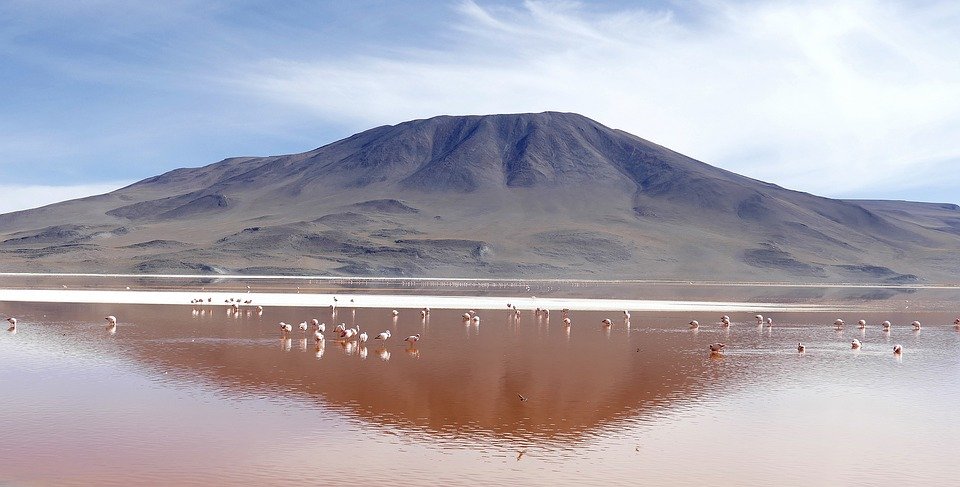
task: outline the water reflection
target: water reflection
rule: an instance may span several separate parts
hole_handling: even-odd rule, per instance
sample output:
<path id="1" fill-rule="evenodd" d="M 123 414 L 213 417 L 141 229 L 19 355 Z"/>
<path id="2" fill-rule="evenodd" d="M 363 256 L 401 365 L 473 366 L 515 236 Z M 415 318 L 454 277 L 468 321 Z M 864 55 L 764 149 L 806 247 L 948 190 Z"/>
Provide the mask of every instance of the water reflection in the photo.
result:
<path id="1" fill-rule="evenodd" d="M 371 443 L 349 444 L 368 460 L 399 432 L 410 443 L 422 442 L 445 453 L 503 448 L 508 461 L 521 457 L 537 473 L 549 462 L 575 461 L 578 455 L 601 456 L 617 468 L 595 476 L 615 483 L 626 481 L 642 442 L 647 470 L 686 471 L 656 453 L 677 443 L 693 449 L 703 463 L 713 454 L 730 461 L 731 457 L 702 445 L 703 438 L 718 433 L 712 427 L 746 436 L 760 453 L 806 433 L 821 438 L 837 425 L 820 426 L 807 411 L 826 411 L 823 416 L 843 416 L 837 405 L 866 400 L 880 409 L 882 428 L 896 427 L 899 416 L 882 414 L 893 405 L 882 400 L 894 390 L 924 390 L 929 371 L 914 364 L 931 360 L 929 370 L 955 363 L 960 337 L 950 325 L 929 326 L 922 337 L 897 328 L 893 333 L 910 348 L 911 358 L 905 365 L 900 354 L 891 359 L 890 333 L 854 333 L 864 346 L 850 353 L 850 338 L 834 331 L 823 315 L 778 315 L 777 332 L 758 333 L 748 314 L 734 317 L 732 327 L 704 325 L 691 333 L 685 324 L 694 316 L 665 313 L 633 314 L 634 326 L 593 328 L 604 316 L 600 313 L 572 312 L 585 328 L 571 334 L 573 325 L 519 322 L 512 310 L 484 311 L 484 330 L 460 322 L 459 311 L 433 310 L 434 324 L 427 330 L 419 313 L 402 310 L 393 339 L 371 346 L 378 360 L 366 360 L 369 349 L 353 340 L 333 340 L 343 353 L 325 354 L 326 341 L 316 341 L 312 353 L 290 353 L 292 337 L 282 337 L 277 351 L 276 322 L 298 323 L 311 309 L 271 309 L 269 320 L 237 320 L 219 313 L 204 317 L 185 307 L 51 306 L 41 310 L 52 317 L 39 328 L 59 331 L 38 337 L 30 328 L 9 343 L 48 340 L 47 348 L 68 346 L 96 350 L 95 357 L 123 357 L 156 377 L 156 371 L 172 372 L 160 381 L 178 388 L 212 389 L 229 399 L 206 417 L 181 419 L 199 429 L 244 401 L 289 399 L 308 412 L 322 411 L 340 421 L 345 417 L 358 424 L 348 435 L 363 434 Z M 136 318 L 110 341 L 86 316 L 102 317 L 107 311 Z M 775 403 L 792 419 L 786 422 L 755 412 L 776 398 L 771 391 L 780 391 L 786 399 Z M 357 309 L 356 322 L 386 326 L 383 310 Z M 792 440 L 787 444 L 802 455 L 817 455 L 820 443 Z M 936 397 L 960 398 L 956 389 L 939 382 Z M 135 410 L 143 400 L 132 394 L 115 406 Z M 424 339 L 414 347 L 395 338 L 420 333 Z M 753 462 L 759 480 L 772 481 L 776 477 Z M 710 355 L 709 344 L 725 342 L 725 355 Z M 870 448 L 871 441 L 845 439 L 850 448 Z M 881 428 L 865 425 L 865 438 L 876 439 Z M 283 430 L 303 428 L 304 423 L 277 421 Z M 309 352 L 309 338 L 296 336 L 300 351 Z M 476 456 L 458 462 L 479 469 Z M 790 429 L 795 417 L 808 418 Z M 673 484 L 679 477 L 656 477 Z M 868 386 L 884 384 L 875 395 Z M 618 463 L 623 450 L 632 458 Z M 214 449 L 215 437 L 203 445 Z M 383 434 L 370 434 L 367 424 Z M 895 364 L 902 373 L 889 374 Z M 850 387 L 851 373 L 859 379 Z"/>

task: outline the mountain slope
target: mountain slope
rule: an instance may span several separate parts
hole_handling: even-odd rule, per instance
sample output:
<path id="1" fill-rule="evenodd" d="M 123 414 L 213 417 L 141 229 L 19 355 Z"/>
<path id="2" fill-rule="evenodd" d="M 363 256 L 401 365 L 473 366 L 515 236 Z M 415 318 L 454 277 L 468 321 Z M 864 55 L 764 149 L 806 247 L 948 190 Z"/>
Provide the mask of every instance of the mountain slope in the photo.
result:
<path id="1" fill-rule="evenodd" d="M 547 112 L 538 114 L 438 117 L 375 128 L 305 153 L 279 156 L 232 158 L 208 166 L 171 171 L 107 194 L 0 216 L 0 265 L 4 270 L 295 273 L 361 275 L 637 278 L 878 282 L 949 281 L 960 269 L 960 211 L 955 207 L 834 200 L 794 191 L 716 168 L 576 114 Z"/>

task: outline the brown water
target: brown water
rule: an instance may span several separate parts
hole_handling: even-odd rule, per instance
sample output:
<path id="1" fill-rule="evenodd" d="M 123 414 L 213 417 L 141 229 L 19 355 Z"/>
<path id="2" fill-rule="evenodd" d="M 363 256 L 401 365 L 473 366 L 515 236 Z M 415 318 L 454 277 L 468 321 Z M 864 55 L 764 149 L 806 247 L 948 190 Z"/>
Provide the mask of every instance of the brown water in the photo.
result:
<path id="1" fill-rule="evenodd" d="M 517 323 L 506 311 L 484 311 L 480 326 L 464 325 L 459 311 L 434 310 L 428 321 L 405 309 L 395 322 L 386 309 L 341 310 L 335 321 L 328 310 L 287 308 L 234 317 L 219 306 L 198 313 L 187 307 L 0 303 L 0 313 L 20 317 L 17 333 L 0 335 L 0 484 L 27 485 L 231 484 L 574 485 L 644 484 L 665 485 L 862 485 L 893 484 L 956 485 L 956 452 L 960 442 L 960 334 L 947 313 L 779 314 L 773 329 L 759 328 L 744 314 L 726 331 L 704 313 L 634 314 L 629 330 L 615 313 L 572 312 L 573 326 L 564 328 L 556 311 L 546 323 L 526 311 Z M 319 349 L 295 324 L 310 318 L 359 324 L 372 335 L 389 328 L 394 336 L 384 344 L 371 339 L 365 348 L 328 339 Z M 728 345 L 723 357 L 710 357 L 706 346 L 720 340 Z M 115 335 L 107 333 L 102 319 L 111 313 L 121 320 Z M 294 323 L 290 339 L 281 338 L 276 322 Z M 895 323 L 892 333 L 884 334 L 877 323 L 887 318 Z M 401 339 L 416 332 L 424 337 L 414 348 Z M 849 323 L 841 333 L 829 325 L 839 316 Z M 863 317 L 872 325 L 862 332 L 850 324 Z M 906 324 L 916 318 L 926 324 L 917 334 Z M 686 329 L 689 319 L 701 320 L 699 332 Z M 849 349 L 853 337 L 865 343 L 860 352 Z M 904 346 L 900 359 L 891 352 L 894 342 Z M 808 346 L 802 356 L 794 349 L 800 340 Z M 603 317 L 614 319 L 610 329 L 599 326 Z"/>

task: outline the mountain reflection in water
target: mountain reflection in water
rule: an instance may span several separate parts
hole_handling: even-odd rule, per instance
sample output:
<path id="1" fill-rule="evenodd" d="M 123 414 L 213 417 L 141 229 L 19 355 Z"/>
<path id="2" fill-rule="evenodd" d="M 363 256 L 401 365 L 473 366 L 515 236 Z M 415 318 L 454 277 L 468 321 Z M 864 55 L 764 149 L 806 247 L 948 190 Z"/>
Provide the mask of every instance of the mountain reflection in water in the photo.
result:
<path id="1" fill-rule="evenodd" d="M 329 309 L 268 309 L 263 315 L 227 312 L 225 307 L 141 306 L 40 304 L 19 306 L 19 331 L 0 340 L 3 391 L 2 408 L 23 413 L 1 419 L 0 451 L 10 462 L 0 481 L 34 483 L 296 483 L 310 472 L 331 483 L 357 480 L 384 484 L 396 474 L 376 475 L 367 465 L 382 463 L 391 471 L 409 465 L 405 478 L 421 484 L 468 483 L 562 483 L 579 474 L 578 484 L 630 481 L 639 469 L 655 484 L 709 479 L 718 467 L 730 476 L 721 484 L 782 482 L 785 469 L 809 468 L 807 482 L 848 483 L 851 473 L 835 456 L 855 452 L 858 459 L 909 446 L 923 455 L 897 456 L 857 477 L 939 482 L 949 478 L 948 446 L 959 431 L 955 423 L 937 424 L 936 415 L 948 413 L 958 398 L 957 372 L 958 334 L 947 314 L 777 314 L 773 328 L 756 326 L 751 313 L 735 317 L 729 330 L 717 324 L 720 317 L 699 313 L 633 313 L 629 329 L 617 313 L 571 311 L 571 327 L 565 327 L 557 310 L 546 321 L 525 310 L 517 321 L 508 310 L 481 311 L 482 324 L 464 323 L 460 310 L 433 310 L 426 320 L 415 310 L 401 310 L 397 320 L 385 309 L 341 309 L 334 320 Z M 389 329 L 393 337 L 360 344 L 329 339 L 340 319 L 373 335 Z M 318 343 L 295 325 L 313 317 L 327 323 L 327 340 Z M 862 316 L 871 326 L 834 331 L 832 323 L 838 316 L 853 324 Z M 99 464 L 90 448 L 110 449 L 117 461 Z M 119 318 L 116 334 L 108 334 L 101 320 L 109 313 Z M 710 356 L 708 344 L 726 342 L 724 356 Z M 893 343 L 902 343 L 906 352 L 899 363 L 892 353 Z M 907 330 L 913 318 L 925 322 L 921 333 Z M 83 422 L 97 434 L 82 433 L 69 421 Z M 280 320 L 295 326 L 285 337 L 276 325 Z M 884 318 L 895 322 L 889 335 L 878 326 Z M 930 416 L 905 413 L 920 403 Z M 413 346 L 402 339 L 417 332 L 423 338 Z M 37 469 L 36 457 L 60 458 Z M 853 337 L 863 342 L 862 350 L 850 351 Z M 691 318 L 701 321 L 699 330 L 687 329 Z M 796 353 L 798 340 L 806 344 L 806 353 Z"/>

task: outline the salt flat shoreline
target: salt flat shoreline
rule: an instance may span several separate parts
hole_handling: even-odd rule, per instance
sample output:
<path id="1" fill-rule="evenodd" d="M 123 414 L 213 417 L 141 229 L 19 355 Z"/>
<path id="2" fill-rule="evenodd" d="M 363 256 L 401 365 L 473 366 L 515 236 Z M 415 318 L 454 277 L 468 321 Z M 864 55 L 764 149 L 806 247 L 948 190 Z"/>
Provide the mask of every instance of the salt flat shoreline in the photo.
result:
<path id="1" fill-rule="evenodd" d="M 209 308 L 228 306 L 226 300 L 232 299 L 251 300 L 251 304 L 242 307 L 260 306 L 267 307 L 328 307 L 335 304 L 342 308 L 384 308 L 417 309 L 425 307 L 440 309 L 506 309 L 508 303 L 520 309 L 542 308 L 555 310 L 565 308 L 588 311 L 613 311 L 617 310 L 652 311 L 777 312 L 793 312 L 838 310 L 838 306 L 828 306 L 785 303 L 619 299 L 567 298 L 558 297 L 540 298 L 529 296 L 463 296 L 342 293 L 219 292 L 187 291 L 93 290 L 36 289 L 0 289 L 0 302 L 32 302 L 203 306 Z M 190 302 L 201 298 L 205 301 L 202 305 Z"/>

